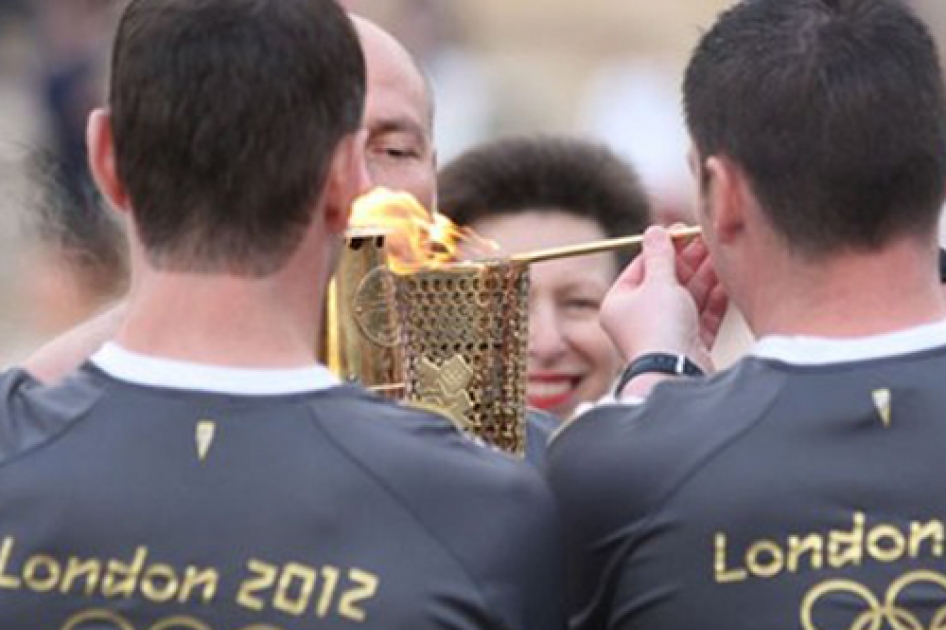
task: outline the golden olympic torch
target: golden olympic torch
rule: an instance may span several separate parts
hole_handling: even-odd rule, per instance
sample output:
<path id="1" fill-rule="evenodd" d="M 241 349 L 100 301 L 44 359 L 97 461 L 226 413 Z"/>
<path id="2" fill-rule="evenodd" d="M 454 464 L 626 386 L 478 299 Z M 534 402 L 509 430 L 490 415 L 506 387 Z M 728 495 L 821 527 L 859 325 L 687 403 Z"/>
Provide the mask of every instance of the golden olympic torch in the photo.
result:
<path id="1" fill-rule="evenodd" d="M 321 358 L 336 375 L 347 381 L 355 381 L 388 397 L 399 398 L 403 397 L 403 353 L 401 349 L 393 276 L 387 265 L 386 234 L 381 230 L 352 230 L 346 237 L 345 247 L 328 294 Z"/>
<path id="2" fill-rule="evenodd" d="M 522 264 L 490 262 L 453 264 L 396 276 L 397 305 L 405 353 L 405 401 L 444 412 L 460 428 L 501 449 L 519 455 L 525 452 L 525 406 L 526 354 L 528 331 L 528 268 Z"/>
<path id="3" fill-rule="evenodd" d="M 322 357 L 337 375 L 404 402 L 443 414 L 461 429 L 498 448 L 521 456 L 525 451 L 525 394 L 528 324 L 529 265 L 536 262 L 637 246 L 643 241 L 640 236 L 606 240 L 577 246 L 540 251 L 505 259 L 497 257 L 497 247 L 468 230 L 456 227 L 440 214 L 428 212 L 409 195 L 376 189 L 355 203 L 352 227 L 329 296 L 326 331 L 321 344 Z M 456 262 L 460 243 L 484 260 Z M 700 233 L 695 227 L 671 231 L 675 238 L 688 238 Z"/>

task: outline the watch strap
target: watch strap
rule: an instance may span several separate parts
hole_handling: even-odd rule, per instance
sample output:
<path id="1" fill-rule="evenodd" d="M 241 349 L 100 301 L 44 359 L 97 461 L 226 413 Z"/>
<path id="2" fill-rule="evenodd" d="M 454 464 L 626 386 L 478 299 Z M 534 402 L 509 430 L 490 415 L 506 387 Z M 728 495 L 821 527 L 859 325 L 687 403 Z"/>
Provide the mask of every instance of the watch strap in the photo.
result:
<path id="1" fill-rule="evenodd" d="M 700 377 L 704 375 L 703 370 L 685 355 L 655 352 L 641 355 L 629 363 L 622 372 L 617 382 L 614 392 L 615 397 L 619 396 L 622 391 L 633 378 L 648 373 L 656 373 L 680 376 Z"/>

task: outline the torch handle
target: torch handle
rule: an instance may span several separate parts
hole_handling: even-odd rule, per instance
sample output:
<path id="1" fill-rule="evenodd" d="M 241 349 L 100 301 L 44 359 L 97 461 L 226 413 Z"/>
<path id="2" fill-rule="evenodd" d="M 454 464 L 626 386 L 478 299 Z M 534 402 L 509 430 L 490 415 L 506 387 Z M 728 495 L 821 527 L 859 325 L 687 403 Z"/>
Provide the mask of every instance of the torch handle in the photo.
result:
<path id="1" fill-rule="evenodd" d="M 642 245 L 644 238 L 643 234 L 603 240 L 578 245 L 540 250 L 510 257 L 511 262 L 519 264 L 530 264 L 564 258 L 588 255 L 602 252 L 606 252 L 638 246 Z M 669 230 L 670 237 L 676 239 L 684 239 L 698 236 L 701 232 L 700 227 L 686 227 Z"/>

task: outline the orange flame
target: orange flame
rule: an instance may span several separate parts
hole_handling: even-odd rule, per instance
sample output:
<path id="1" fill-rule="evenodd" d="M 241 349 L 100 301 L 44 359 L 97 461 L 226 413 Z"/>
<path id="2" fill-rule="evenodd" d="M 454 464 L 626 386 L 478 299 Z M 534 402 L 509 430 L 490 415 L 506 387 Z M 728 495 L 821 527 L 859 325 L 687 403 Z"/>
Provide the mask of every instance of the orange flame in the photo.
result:
<path id="1" fill-rule="evenodd" d="M 379 229 L 385 233 L 388 247 L 388 265 L 394 273 L 404 274 L 435 268 L 457 261 L 461 245 L 466 253 L 486 257 L 493 255 L 499 250 L 496 244 L 479 236 L 468 228 L 461 228 L 444 215 L 436 212 L 430 213 L 410 193 L 393 191 L 380 187 L 372 190 L 355 201 L 349 223 L 350 229 Z"/>

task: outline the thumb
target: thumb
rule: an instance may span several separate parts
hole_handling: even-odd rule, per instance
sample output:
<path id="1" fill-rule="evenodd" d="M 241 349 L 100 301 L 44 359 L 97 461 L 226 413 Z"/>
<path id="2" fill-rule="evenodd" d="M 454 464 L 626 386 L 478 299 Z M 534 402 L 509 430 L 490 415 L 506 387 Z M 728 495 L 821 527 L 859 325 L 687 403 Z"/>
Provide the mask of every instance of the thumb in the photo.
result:
<path id="1" fill-rule="evenodd" d="M 649 227 L 645 234 L 642 256 L 645 268 L 645 281 L 651 281 L 677 283 L 676 262 L 676 252 L 671 238 L 665 229 L 659 226 Z"/>

